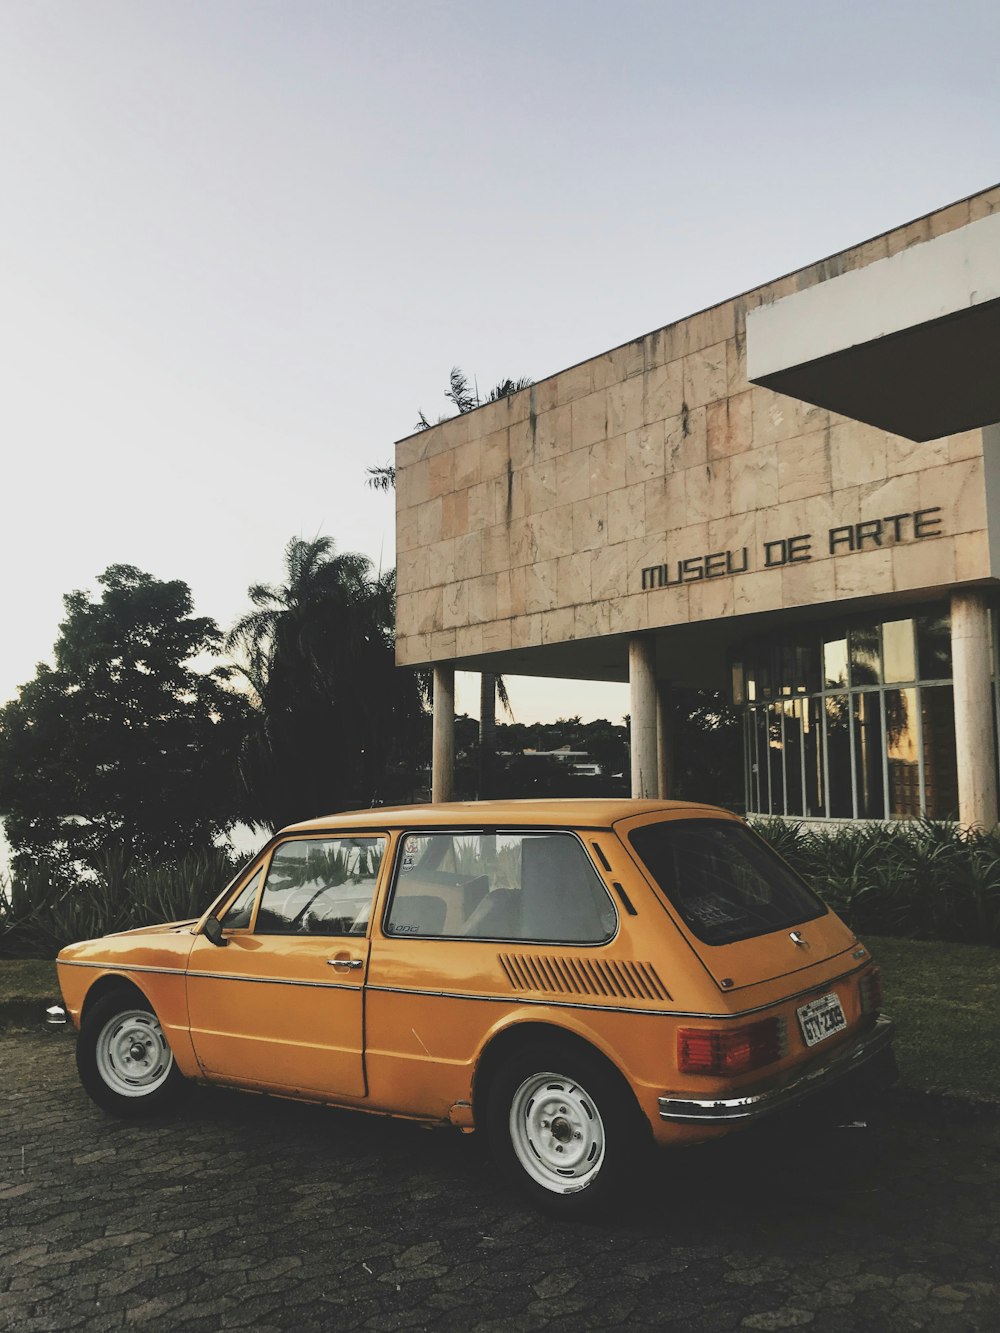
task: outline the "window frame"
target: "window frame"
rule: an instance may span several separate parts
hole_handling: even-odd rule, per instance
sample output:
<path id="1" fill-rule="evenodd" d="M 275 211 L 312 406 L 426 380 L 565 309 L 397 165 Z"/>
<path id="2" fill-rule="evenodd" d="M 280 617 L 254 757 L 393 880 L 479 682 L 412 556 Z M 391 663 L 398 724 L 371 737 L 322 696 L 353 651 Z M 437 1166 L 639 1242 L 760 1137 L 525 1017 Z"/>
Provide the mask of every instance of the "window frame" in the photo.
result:
<path id="1" fill-rule="evenodd" d="M 264 869 L 263 879 L 257 894 L 250 925 L 245 930 L 264 939 L 360 940 L 370 938 L 373 923 L 377 914 L 377 903 L 384 877 L 392 840 L 389 829 L 321 830 L 295 833 L 285 837 L 277 837 L 262 856 L 260 868 Z M 296 842 L 329 842 L 346 839 L 381 840 L 384 849 L 373 882 L 371 908 L 364 932 L 359 933 L 327 934 L 322 932 L 290 931 L 257 931 L 257 921 L 268 879 L 275 855 L 281 848 Z"/>
<path id="2" fill-rule="evenodd" d="M 520 944 L 534 947 L 595 949 L 608 947 L 621 932 L 621 916 L 616 902 L 579 829 L 562 825 L 465 825 L 413 826 L 400 829 L 393 853 L 391 874 L 379 923 L 382 939 L 394 941 L 423 940 L 448 944 Z M 407 837 L 449 836 L 453 837 L 518 836 L 542 836 L 555 834 L 571 837 L 578 844 L 586 861 L 607 898 L 614 915 L 614 928 L 605 939 L 590 942 L 544 939 L 522 936 L 485 936 L 403 933 L 392 933 L 389 928 L 389 918 L 396 895 L 402 864 L 403 848 Z"/>

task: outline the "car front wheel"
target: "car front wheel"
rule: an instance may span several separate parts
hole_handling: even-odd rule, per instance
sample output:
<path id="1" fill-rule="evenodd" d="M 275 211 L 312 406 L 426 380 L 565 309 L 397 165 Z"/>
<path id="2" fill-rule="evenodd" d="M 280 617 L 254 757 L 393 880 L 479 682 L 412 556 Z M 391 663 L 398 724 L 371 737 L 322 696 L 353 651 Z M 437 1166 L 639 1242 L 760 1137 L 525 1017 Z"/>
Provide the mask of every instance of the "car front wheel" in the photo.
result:
<path id="1" fill-rule="evenodd" d="M 98 1000 L 84 1018 L 77 1043 L 77 1064 L 82 1084 L 92 1099 L 103 1109 L 117 1115 L 132 1118 L 159 1114 L 173 1104 L 183 1084 L 183 1080 L 156 1015 L 147 1001 L 137 992 L 117 991 Z"/>
<path id="2" fill-rule="evenodd" d="M 567 1217 L 592 1216 L 619 1203 L 625 1188 L 633 1181 L 649 1136 L 635 1102 L 615 1072 L 597 1056 L 567 1047 L 531 1046 L 508 1058 L 493 1082 L 487 1108 L 489 1137 L 494 1154 L 501 1165 L 515 1167 L 515 1180 L 533 1201 L 548 1212 Z"/>

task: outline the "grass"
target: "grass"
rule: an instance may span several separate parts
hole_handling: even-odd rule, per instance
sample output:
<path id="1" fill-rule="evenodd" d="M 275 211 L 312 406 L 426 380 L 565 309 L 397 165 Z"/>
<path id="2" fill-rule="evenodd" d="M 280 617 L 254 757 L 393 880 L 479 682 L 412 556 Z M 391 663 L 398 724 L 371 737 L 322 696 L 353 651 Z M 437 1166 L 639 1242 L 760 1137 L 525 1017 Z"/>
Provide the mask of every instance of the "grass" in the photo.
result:
<path id="1" fill-rule="evenodd" d="M 991 947 L 865 936 L 865 940 L 883 971 L 886 1010 L 897 1024 L 896 1051 L 903 1088 L 956 1095 L 976 1101 L 1000 1101 L 1000 951 Z M 54 964 L 44 959 L 0 959 L 0 1022 L 38 1022 L 45 1002 L 59 999 Z"/>
<path id="2" fill-rule="evenodd" d="M 988 946 L 918 941 L 865 935 L 864 940 L 884 972 L 885 1010 L 897 1024 L 895 1048 L 903 1087 L 957 1095 L 974 1100 L 1000 1100 L 1000 950 Z"/>

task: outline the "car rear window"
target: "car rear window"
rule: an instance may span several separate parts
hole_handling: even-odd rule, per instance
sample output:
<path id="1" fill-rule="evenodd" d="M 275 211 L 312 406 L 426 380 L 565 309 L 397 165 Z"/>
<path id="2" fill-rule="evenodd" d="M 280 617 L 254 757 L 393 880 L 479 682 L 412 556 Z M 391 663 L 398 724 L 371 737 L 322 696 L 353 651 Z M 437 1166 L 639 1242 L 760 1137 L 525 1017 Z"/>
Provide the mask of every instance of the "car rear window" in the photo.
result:
<path id="1" fill-rule="evenodd" d="M 636 829 L 629 836 L 634 850 L 691 931 L 706 944 L 717 945 L 751 938 L 810 921 L 826 913 L 826 906 L 770 848 L 743 824 L 729 821 L 694 820 L 657 823 Z"/>

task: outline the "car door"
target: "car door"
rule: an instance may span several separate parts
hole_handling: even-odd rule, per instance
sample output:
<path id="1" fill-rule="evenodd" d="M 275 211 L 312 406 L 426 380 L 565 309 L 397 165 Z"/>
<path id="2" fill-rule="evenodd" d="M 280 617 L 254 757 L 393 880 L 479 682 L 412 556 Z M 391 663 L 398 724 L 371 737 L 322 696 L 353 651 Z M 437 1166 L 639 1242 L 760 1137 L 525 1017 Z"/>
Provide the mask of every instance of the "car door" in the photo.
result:
<path id="1" fill-rule="evenodd" d="M 366 1094 L 364 1062 L 364 984 L 369 952 L 368 925 L 387 842 L 385 835 L 294 836 L 278 844 L 264 864 L 237 890 L 222 920 L 224 947 L 213 945 L 205 935 L 197 937 L 189 958 L 188 1003 L 192 1043 L 204 1073 L 214 1081 L 334 1098 L 363 1098 Z"/>

